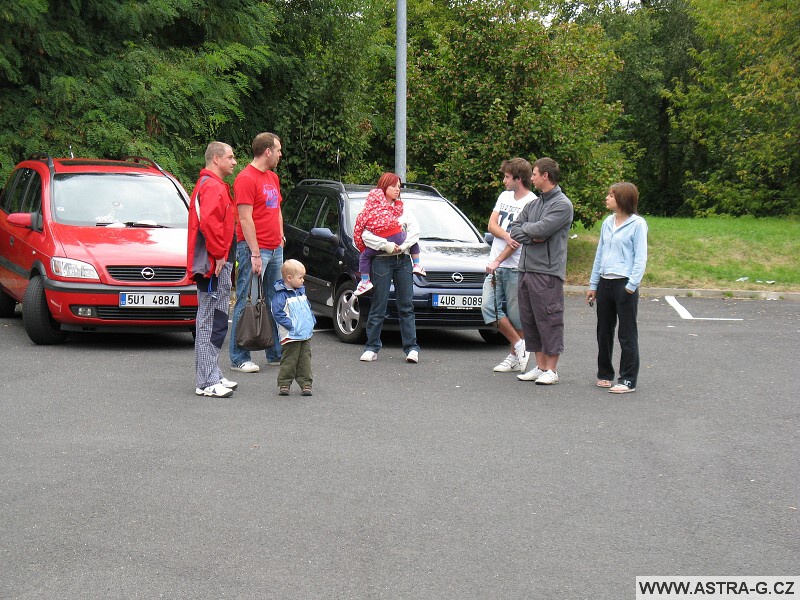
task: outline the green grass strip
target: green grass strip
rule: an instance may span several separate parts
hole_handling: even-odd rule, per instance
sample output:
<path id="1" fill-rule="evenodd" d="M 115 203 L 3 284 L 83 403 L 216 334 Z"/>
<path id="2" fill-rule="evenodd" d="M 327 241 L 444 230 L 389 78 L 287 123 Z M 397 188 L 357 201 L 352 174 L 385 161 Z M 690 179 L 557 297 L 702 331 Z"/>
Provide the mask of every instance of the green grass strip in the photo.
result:
<path id="1" fill-rule="evenodd" d="M 793 291 L 800 291 L 800 218 L 732 218 L 724 217 L 702 218 L 669 218 L 645 216 L 649 226 L 648 263 L 642 287 Z M 569 233 L 576 236 L 569 243 L 567 284 L 587 286 L 601 226 L 599 222 L 589 232 L 580 225 Z"/>

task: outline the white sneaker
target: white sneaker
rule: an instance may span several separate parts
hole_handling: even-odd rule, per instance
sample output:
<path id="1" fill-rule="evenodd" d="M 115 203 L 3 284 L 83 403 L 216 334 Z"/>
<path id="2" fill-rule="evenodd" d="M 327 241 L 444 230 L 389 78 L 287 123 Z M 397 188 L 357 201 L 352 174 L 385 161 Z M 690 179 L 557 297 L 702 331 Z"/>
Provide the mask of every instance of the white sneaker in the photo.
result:
<path id="1" fill-rule="evenodd" d="M 536 365 L 533 369 L 525 373 L 518 375 L 517 378 L 522 381 L 536 381 L 541 375 L 546 372 L 542 370 Z"/>
<path id="2" fill-rule="evenodd" d="M 251 361 L 247 361 L 239 365 L 231 365 L 231 370 L 243 372 L 248 373 L 255 373 L 260 371 L 260 367 Z"/>
<path id="3" fill-rule="evenodd" d="M 411 350 L 406 356 L 406 361 L 409 363 L 413 363 L 415 364 L 419 362 L 419 358 L 418 351 L 414 350 Z"/>
<path id="4" fill-rule="evenodd" d="M 519 371 L 521 370 L 520 363 L 516 355 L 509 354 L 504 360 L 493 368 L 493 372 L 503 372 L 505 373 Z"/>
<path id="5" fill-rule="evenodd" d="M 231 390 L 235 390 L 238 386 L 238 383 L 233 381 L 227 380 L 227 379 L 223 377 L 220 381 L 219 383 L 223 386 Z"/>
<path id="6" fill-rule="evenodd" d="M 361 361 L 369 362 L 374 361 L 376 361 L 378 357 L 377 353 L 370 350 L 367 350 L 361 355 L 360 360 Z"/>
<path id="7" fill-rule="evenodd" d="M 358 285 L 354 293 L 355 296 L 359 296 L 370 290 L 374 287 L 370 280 L 361 280 Z"/>
<path id="8" fill-rule="evenodd" d="M 425 276 L 427 275 L 426 270 L 418 263 L 414 265 L 412 269 L 413 273 L 424 277 Z"/>
<path id="9" fill-rule="evenodd" d="M 518 355 L 519 365 L 519 370 L 526 373 L 528 363 L 530 358 L 531 354 L 527 352 L 524 352 L 520 355 Z"/>
<path id="10" fill-rule="evenodd" d="M 219 397 L 220 398 L 232 396 L 233 390 L 226 387 L 220 383 L 202 389 L 200 388 L 196 388 L 195 393 L 199 396 Z"/>
<path id="11" fill-rule="evenodd" d="M 559 379 L 557 372 L 551 370 L 547 370 L 540 375 L 535 381 L 536 384 L 541 385 L 552 385 L 558 383 Z"/>

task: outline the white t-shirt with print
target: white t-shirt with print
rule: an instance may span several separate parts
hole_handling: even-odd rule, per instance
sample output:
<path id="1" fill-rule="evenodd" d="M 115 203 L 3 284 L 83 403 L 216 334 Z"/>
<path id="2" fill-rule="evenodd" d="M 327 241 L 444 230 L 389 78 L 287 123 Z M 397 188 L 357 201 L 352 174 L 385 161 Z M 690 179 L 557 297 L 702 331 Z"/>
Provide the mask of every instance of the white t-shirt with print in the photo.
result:
<path id="1" fill-rule="evenodd" d="M 529 191 L 522 199 L 516 200 L 514 191 L 504 191 L 500 195 L 492 212 L 498 212 L 498 225 L 506 231 L 509 231 L 512 223 L 528 202 L 534 199 L 535 195 Z M 495 237 L 491 249 L 489 262 L 494 261 L 507 246 L 507 242 L 503 239 Z M 509 268 L 517 268 L 522 248 L 520 246 L 513 254 L 500 264 L 500 267 Z"/>

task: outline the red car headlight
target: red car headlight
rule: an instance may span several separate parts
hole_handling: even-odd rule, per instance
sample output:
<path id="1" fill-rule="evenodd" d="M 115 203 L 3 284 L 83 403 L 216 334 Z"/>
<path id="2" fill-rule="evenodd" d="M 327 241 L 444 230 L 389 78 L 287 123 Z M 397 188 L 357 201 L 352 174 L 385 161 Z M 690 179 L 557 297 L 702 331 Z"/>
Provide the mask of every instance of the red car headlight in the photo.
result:
<path id="1" fill-rule="evenodd" d="M 51 259 L 51 268 L 54 274 L 60 277 L 67 278 L 94 279 L 99 281 L 99 277 L 94 267 L 90 264 L 84 262 L 66 258 L 59 258 L 55 257 Z"/>

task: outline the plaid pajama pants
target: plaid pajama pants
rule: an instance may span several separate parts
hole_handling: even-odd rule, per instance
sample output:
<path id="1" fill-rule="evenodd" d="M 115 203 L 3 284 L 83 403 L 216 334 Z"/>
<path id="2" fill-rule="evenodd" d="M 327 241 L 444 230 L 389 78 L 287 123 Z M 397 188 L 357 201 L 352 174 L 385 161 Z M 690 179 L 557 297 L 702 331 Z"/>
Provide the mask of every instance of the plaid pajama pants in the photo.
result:
<path id="1" fill-rule="evenodd" d="M 222 373 L 219 367 L 219 355 L 228 331 L 228 316 L 230 299 L 232 263 L 226 262 L 219 275 L 214 281 L 217 285 L 213 293 L 198 288 L 198 307 L 196 323 L 195 353 L 196 387 L 201 389 L 219 383 L 222 378 Z"/>

